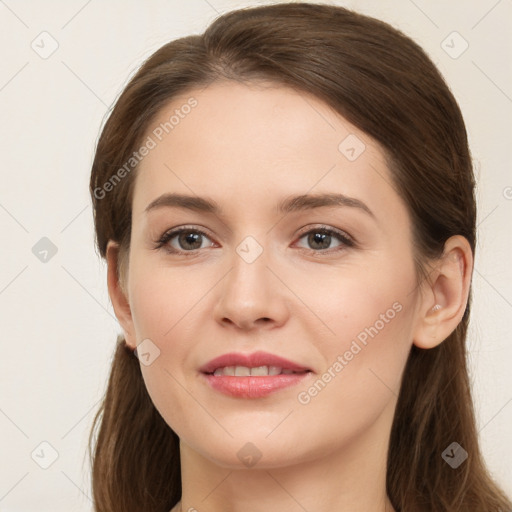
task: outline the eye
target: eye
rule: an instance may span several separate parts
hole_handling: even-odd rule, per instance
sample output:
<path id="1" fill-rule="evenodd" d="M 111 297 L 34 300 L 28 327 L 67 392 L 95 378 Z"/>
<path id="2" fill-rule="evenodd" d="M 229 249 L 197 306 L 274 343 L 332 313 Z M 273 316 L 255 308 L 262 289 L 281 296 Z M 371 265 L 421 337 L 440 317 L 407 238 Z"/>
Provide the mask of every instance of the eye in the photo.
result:
<path id="1" fill-rule="evenodd" d="M 164 247 L 169 253 L 182 253 L 191 252 L 208 247 L 213 245 L 213 243 L 208 244 L 207 241 L 211 241 L 206 233 L 196 228 L 182 227 L 165 232 L 158 241 L 156 247 L 158 249 Z"/>
<path id="2" fill-rule="evenodd" d="M 317 228 L 311 229 L 300 236 L 299 240 L 305 239 L 309 247 L 301 247 L 303 248 L 310 249 L 316 252 L 323 252 L 332 249 L 347 247 L 352 247 L 354 244 L 353 240 L 345 233 L 336 229 L 323 226 Z M 336 245 L 332 246 L 333 241 Z"/>
<path id="3" fill-rule="evenodd" d="M 193 255 L 198 250 L 214 246 L 214 244 L 208 235 L 200 229 L 184 226 L 166 231 L 155 244 L 156 249 L 164 248 L 169 253 L 174 254 Z M 343 249 L 347 247 L 351 247 L 356 244 L 349 235 L 336 229 L 325 226 L 321 226 L 305 232 L 300 236 L 299 241 L 304 239 L 308 247 L 300 246 L 300 248 L 318 253 L 325 253 Z"/>

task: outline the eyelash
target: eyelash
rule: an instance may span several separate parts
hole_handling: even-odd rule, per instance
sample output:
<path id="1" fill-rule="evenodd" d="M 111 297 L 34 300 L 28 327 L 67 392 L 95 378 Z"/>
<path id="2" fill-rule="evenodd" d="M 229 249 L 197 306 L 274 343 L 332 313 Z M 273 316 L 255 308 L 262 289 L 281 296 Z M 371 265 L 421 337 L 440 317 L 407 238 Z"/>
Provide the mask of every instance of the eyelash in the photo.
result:
<path id="1" fill-rule="evenodd" d="M 185 226 L 180 228 L 174 229 L 164 232 L 155 245 L 155 250 L 163 249 L 170 254 L 189 256 L 195 256 L 200 249 L 188 250 L 178 250 L 169 246 L 168 242 L 182 233 L 192 233 L 200 235 L 207 238 L 210 238 L 207 233 L 194 227 Z M 331 236 L 339 240 L 343 245 L 334 248 L 317 250 L 304 248 L 298 248 L 304 251 L 322 254 L 331 253 L 351 247 L 355 246 L 355 241 L 347 234 L 342 231 L 326 226 L 319 226 L 303 232 L 299 235 L 299 240 L 311 233 L 319 233 Z"/>

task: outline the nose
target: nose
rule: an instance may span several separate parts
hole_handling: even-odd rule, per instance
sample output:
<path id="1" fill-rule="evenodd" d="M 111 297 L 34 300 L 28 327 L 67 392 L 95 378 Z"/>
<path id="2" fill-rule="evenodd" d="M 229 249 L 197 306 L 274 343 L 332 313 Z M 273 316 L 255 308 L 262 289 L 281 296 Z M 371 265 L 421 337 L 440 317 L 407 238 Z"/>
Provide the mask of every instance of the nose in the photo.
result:
<path id="1" fill-rule="evenodd" d="M 266 250 L 253 262 L 247 262 L 235 252 L 232 259 L 231 269 L 223 279 L 217 289 L 217 298 L 214 313 L 216 321 L 225 327 L 248 331 L 256 329 L 272 329 L 282 325 L 287 321 L 289 314 L 286 293 L 286 288 L 276 276 L 275 269 L 271 270 L 267 265 Z"/>

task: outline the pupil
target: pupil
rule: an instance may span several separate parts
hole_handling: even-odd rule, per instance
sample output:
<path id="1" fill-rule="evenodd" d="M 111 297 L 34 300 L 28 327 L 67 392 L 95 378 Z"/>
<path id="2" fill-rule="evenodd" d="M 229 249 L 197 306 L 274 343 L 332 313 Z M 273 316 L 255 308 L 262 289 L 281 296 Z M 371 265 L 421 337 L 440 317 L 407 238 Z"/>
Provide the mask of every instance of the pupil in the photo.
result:
<path id="1" fill-rule="evenodd" d="M 201 243 L 200 239 L 201 235 L 197 233 L 182 233 L 180 237 L 180 245 L 185 246 L 183 247 L 188 248 L 195 249 L 200 248 L 201 244 Z M 187 247 L 187 244 L 194 245 L 195 243 L 195 246 L 191 247 Z"/>
<path id="2" fill-rule="evenodd" d="M 325 249 L 329 247 L 330 243 L 331 236 L 327 234 L 321 233 L 315 233 L 311 235 L 310 234 L 309 240 L 310 244 L 315 248 Z M 320 247 L 315 247 L 316 243 L 320 243 Z"/>

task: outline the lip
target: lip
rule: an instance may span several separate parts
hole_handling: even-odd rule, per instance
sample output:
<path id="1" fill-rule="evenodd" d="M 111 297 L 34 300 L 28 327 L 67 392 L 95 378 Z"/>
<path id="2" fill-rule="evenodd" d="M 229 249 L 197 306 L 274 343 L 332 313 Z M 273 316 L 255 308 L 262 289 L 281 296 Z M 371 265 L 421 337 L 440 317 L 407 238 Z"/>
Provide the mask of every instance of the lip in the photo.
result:
<path id="1" fill-rule="evenodd" d="M 199 369 L 202 373 L 211 374 L 218 368 L 230 366 L 244 366 L 252 368 L 262 366 L 274 366 L 293 371 L 312 371 L 311 369 L 294 362 L 273 354 L 262 351 L 258 351 L 250 354 L 236 353 L 228 353 L 213 359 L 204 365 Z"/>
<path id="2" fill-rule="evenodd" d="M 210 361 L 200 368 L 201 375 L 213 389 L 227 395 L 240 398 L 261 398 L 282 389 L 298 384 L 313 373 L 311 369 L 276 355 L 260 351 L 251 354 L 231 353 L 225 354 Z M 216 376 L 212 373 L 218 368 L 228 366 L 245 366 L 251 368 L 261 366 L 275 366 L 285 369 L 304 373 L 265 376 L 230 376 L 224 375 Z"/>
<path id="3" fill-rule="evenodd" d="M 261 398 L 282 389 L 299 384 L 303 380 L 312 374 L 308 371 L 307 373 L 289 374 L 284 374 L 272 376 L 248 376 L 244 377 L 230 376 L 215 376 L 211 374 L 201 374 L 202 376 L 213 389 L 227 395 L 239 398 Z"/>

